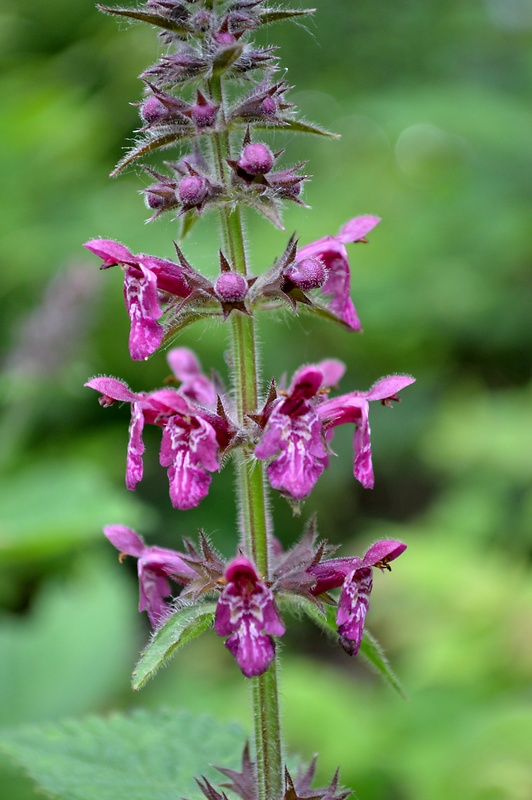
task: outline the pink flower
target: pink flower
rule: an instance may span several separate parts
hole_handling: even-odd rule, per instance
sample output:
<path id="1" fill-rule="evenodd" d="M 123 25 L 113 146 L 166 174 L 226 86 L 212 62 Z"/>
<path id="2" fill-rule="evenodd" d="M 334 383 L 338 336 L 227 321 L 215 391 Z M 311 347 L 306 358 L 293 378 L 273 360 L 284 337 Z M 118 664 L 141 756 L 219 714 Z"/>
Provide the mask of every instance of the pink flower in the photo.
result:
<path id="1" fill-rule="evenodd" d="M 124 268 L 124 294 L 127 310 L 131 323 L 129 342 L 130 355 L 133 360 L 144 360 L 156 351 L 163 339 L 164 328 L 158 321 L 169 306 L 177 299 L 183 302 L 197 293 L 213 293 L 212 284 L 195 271 L 183 258 L 179 264 L 144 254 L 134 255 L 124 246 L 114 240 L 97 239 L 84 243 L 85 247 L 103 259 L 102 269 L 118 265 Z"/>
<path id="2" fill-rule="evenodd" d="M 377 542 L 368 549 L 363 558 L 345 558 L 329 559 L 310 567 L 309 572 L 317 581 L 310 591 L 316 597 L 341 585 L 342 589 L 336 619 L 341 645 L 349 655 L 356 655 L 360 648 L 373 580 L 373 567 L 390 570 L 389 563 L 403 553 L 406 548 L 404 543 L 394 540 L 383 540 Z"/>
<path id="3" fill-rule="evenodd" d="M 333 364 L 338 366 L 337 375 L 343 373 L 341 362 L 326 361 L 322 365 L 303 367 L 296 372 L 285 397 L 278 399 L 273 406 L 260 443 L 255 449 L 255 454 L 260 460 L 276 456 L 268 466 L 267 472 L 271 485 L 283 493 L 297 500 L 304 498 L 308 495 L 328 463 L 328 455 L 323 434 L 323 427 L 316 410 L 318 392 L 324 383 Z"/>
<path id="4" fill-rule="evenodd" d="M 374 484 L 369 421 L 369 402 L 379 400 L 385 405 L 391 406 L 391 400 L 398 400 L 398 392 L 415 381 L 413 377 L 402 375 L 394 375 L 379 380 L 366 392 L 355 391 L 324 402 L 318 407 L 317 412 L 327 434 L 328 441 L 332 436 L 331 429 L 338 425 L 346 423 L 355 423 L 356 427 L 354 437 L 354 477 L 366 488 L 373 488 Z"/>
<path id="5" fill-rule="evenodd" d="M 261 581 L 254 567 L 248 559 L 241 555 L 228 564 L 225 574 L 226 585 L 221 594 L 217 605 L 214 629 L 219 636 L 229 636 L 225 644 L 235 658 L 244 675 L 248 677 L 259 675 L 267 670 L 275 654 L 275 647 L 271 635 L 282 636 L 285 630 L 276 608 L 271 590 Z"/>
<path id="6" fill-rule="evenodd" d="M 255 449 L 255 454 L 260 460 L 274 457 L 268 466 L 267 473 L 272 486 L 295 500 L 301 500 L 307 496 L 328 464 L 328 443 L 332 437 L 332 429 L 339 424 L 353 422 L 356 426 L 354 441 L 354 476 L 366 488 L 372 488 L 374 481 L 371 453 L 370 432 L 368 415 L 370 401 L 379 400 L 388 405 L 395 399 L 398 391 L 415 381 L 410 376 L 391 376 L 380 380 L 367 392 L 355 391 L 330 400 L 326 399 L 325 389 L 342 377 L 344 368 L 340 361 L 329 360 L 317 365 L 304 367 L 296 372 L 285 397 L 281 397 L 273 403 L 261 440 Z"/>
<path id="7" fill-rule="evenodd" d="M 325 266 L 328 272 L 326 281 L 321 287 L 322 294 L 332 296 L 328 304 L 329 311 L 349 328 L 353 330 L 360 330 L 361 325 L 350 295 L 350 269 L 345 243 L 365 241 L 365 235 L 380 222 L 380 217 L 366 215 L 353 218 L 342 227 L 337 236 L 327 236 L 305 246 L 298 250 L 296 262 L 292 269 L 292 273 L 297 274 L 298 263 L 308 258 L 319 258 Z"/>
<path id="8" fill-rule="evenodd" d="M 197 382 L 199 376 L 194 373 L 194 365 L 189 361 L 188 383 L 184 382 L 184 391 L 167 388 L 148 393 L 133 393 L 126 384 L 117 379 L 104 376 L 91 379 L 86 385 L 101 393 L 100 403 L 106 407 L 118 401 L 131 403 L 131 418 L 126 467 L 126 487 L 133 491 L 143 476 L 143 428 L 146 423 L 156 425 L 163 429 L 160 457 L 161 466 L 167 467 L 171 501 L 174 507 L 183 510 L 196 507 L 207 494 L 212 479 L 209 473 L 220 470 L 220 455 L 229 445 L 235 431 L 226 417 L 190 401 L 184 394 L 209 393 L 210 387 L 204 382 Z M 182 353 L 178 368 L 182 376 L 187 355 Z"/>
<path id="9" fill-rule="evenodd" d="M 167 614 L 168 606 L 164 599 L 171 594 L 168 578 L 185 585 L 197 577 L 197 573 L 182 560 L 181 554 L 171 550 L 154 546 L 146 546 L 142 538 L 132 530 L 122 525 L 112 525 L 104 528 L 104 534 L 109 540 L 121 553 L 121 558 L 126 555 L 135 556 L 138 560 L 137 564 L 139 583 L 139 611 L 147 611 L 152 627 L 156 627 Z"/>

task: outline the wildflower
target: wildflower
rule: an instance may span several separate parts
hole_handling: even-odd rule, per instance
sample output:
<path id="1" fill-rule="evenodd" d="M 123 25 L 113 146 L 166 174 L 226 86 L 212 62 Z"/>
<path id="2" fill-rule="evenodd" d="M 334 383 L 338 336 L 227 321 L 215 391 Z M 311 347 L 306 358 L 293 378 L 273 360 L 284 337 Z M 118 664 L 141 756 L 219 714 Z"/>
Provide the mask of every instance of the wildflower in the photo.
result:
<path id="1" fill-rule="evenodd" d="M 344 366 L 340 361 L 329 360 L 315 366 L 304 367 L 297 371 L 285 396 L 274 402 L 261 439 L 255 450 L 255 455 L 262 460 L 274 457 L 266 470 L 272 486 L 295 500 L 301 500 L 308 495 L 328 463 L 328 444 L 332 436 L 332 427 L 352 421 L 356 424 L 354 442 L 354 476 L 366 488 L 373 488 L 374 480 L 371 453 L 369 418 L 369 401 L 380 400 L 388 406 L 391 400 L 397 400 L 396 393 L 415 381 L 410 376 L 393 376 L 381 379 L 367 392 L 355 391 L 330 400 L 325 399 L 327 387 L 336 383 L 343 376 Z"/>
<path id="2" fill-rule="evenodd" d="M 346 423 L 355 423 L 356 427 L 354 437 L 354 460 L 353 473 L 355 478 L 361 483 L 364 488 L 373 488 L 374 484 L 369 419 L 369 402 L 379 400 L 385 405 L 391 408 L 391 401 L 398 401 L 397 392 L 416 381 L 412 377 L 404 375 L 393 375 L 381 379 L 374 384 L 368 392 L 355 391 L 323 402 L 317 409 L 317 413 L 324 426 L 329 442 L 332 437 L 332 430 L 335 426 Z"/>
<path id="3" fill-rule="evenodd" d="M 129 342 L 130 356 L 135 360 L 145 360 L 161 345 L 165 329 L 158 321 L 165 311 L 172 303 L 174 298 L 184 301 L 213 291 L 211 283 L 192 268 L 178 250 L 180 264 L 144 254 L 134 255 L 124 246 L 114 240 L 96 239 L 85 243 L 85 247 L 103 259 L 102 270 L 120 264 L 124 269 L 124 293 L 126 306 L 131 323 Z"/>
<path id="4" fill-rule="evenodd" d="M 146 546 L 142 538 L 132 530 L 122 525 L 112 525 L 104 528 L 104 534 L 109 540 L 120 552 L 120 559 L 128 555 L 138 558 L 137 564 L 139 583 L 139 611 L 147 611 L 151 625 L 155 628 L 166 615 L 168 607 L 164 599 L 171 594 L 168 578 L 182 584 L 186 584 L 198 576 L 196 572 L 184 562 L 180 554 L 175 551 L 155 546 Z"/>
<path id="5" fill-rule="evenodd" d="M 340 321 L 352 330 L 361 330 L 361 325 L 353 303 L 350 296 L 350 270 L 347 251 L 345 244 L 351 242 L 365 242 L 365 235 L 377 225 L 380 220 L 378 217 L 366 215 L 353 218 L 342 227 L 337 236 L 327 236 L 305 246 L 298 250 L 296 263 L 308 258 L 319 258 L 323 263 L 328 271 L 327 280 L 320 288 L 323 295 L 333 295 L 328 304 L 328 310 Z"/>
<path id="6" fill-rule="evenodd" d="M 390 540 L 382 540 L 377 542 L 368 549 L 363 558 L 339 558 L 326 560 L 310 567 L 309 572 L 317 581 L 310 591 L 312 595 L 319 596 L 341 585 L 342 589 L 336 618 L 340 643 L 349 655 L 357 655 L 362 639 L 365 619 L 369 606 L 369 599 L 372 588 L 374 567 L 390 570 L 389 562 L 395 559 L 405 551 L 406 545 L 400 541 Z"/>
<path id="7" fill-rule="evenodd" d="M 275 647 L 270 635 L 282 636 L 285 630 L 275 606 L 272 592 L 260 579 L 254 567 L 248 559 L 243 556 L 238 556 L 228 566 L 225 573 L 226 584 L 218 601 L 214 625 L 215 632 L 221 636 L 229 636 L 225 644 L 235 658 L 244 675 L 249 678 L 266 672 L 275 654 Z"/>
<path id="8" fill-rule="evenodd" d="M 167 468 L 172 506 L 182 510 L 196 507 L 207 494 L 211 480 L 210 472 L 219 471 L 221 455 L 231 444 L 235 431 L 225 413 L 218 413 L 189 401 L 191 396 L 200 394 L 204 400 L 212 389 L 194 373 L 194 364 L 182 353 L 176 355 L 173 362 L 181 376 L 188 374 L 181 391 L 170 388 L 160 389 L 150 393 L 134 393 L 123 381 L 105 376 L 93 378 L 85 385 L 101 393 L 100 403 L 106 407 L 118 401 L 131 403 L 131 418 L 126 468 L 126 487 L 133 491 L 142 478 L 144 445 L 142 436 L 145 423 L 157 425 L 163 429 L 160 457 L 160 464 Z"/>
<path id="9" fill-rule="evenodd" d="M 255 449 L 255 455 L 262 460 L 276 456 L 267 467 L 268 478 L 273 487 L 297 500 L 302 499 L 308 495 L 328 463 L 328 455 L 323 434 L 323 427 L 315 408 L 315 399 L 324 379 L 324 374 L 317 365 L 302 368 L 296 372 L 285 397 L 280 398 L 274 403 L 261 440 Z"/>

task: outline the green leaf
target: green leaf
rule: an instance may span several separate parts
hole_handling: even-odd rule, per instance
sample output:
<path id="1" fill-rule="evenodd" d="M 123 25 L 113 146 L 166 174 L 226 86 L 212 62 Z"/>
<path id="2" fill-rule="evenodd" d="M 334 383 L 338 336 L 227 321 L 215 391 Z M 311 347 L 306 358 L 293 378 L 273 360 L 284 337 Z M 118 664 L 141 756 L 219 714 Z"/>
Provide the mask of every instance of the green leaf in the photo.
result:
<path id="1" fill-rule="evenodd" d="M 241 728 L 206 717 L 193 717 L 186 713 L 167 710 L 158 712 L 137 711 L 129 716 L 117 714 L 104 718 L 92 717 L 60 724 L 37 726 L 5 732 L 0 736 L 0 749 L 25 770 L 40 787 L 54 796 L 66 800 L 173 800 L 184 797 L 194 800 L 202 797 L 193 776 L 204 776 L 213 782 L 219 779 L 219 774 L 209 765 L 214 764 L 233 769 L 238 769 L 245 736 Z"/>
<path id="2" fill-rule="evenodd" d="M 112 15 L 117 15 L 144 22 L 177 33 L 182 36 L 187 36 L 191 33 L 190 29 L 180 24 L 175 20 L 169 19 L 162 16 L 137 9 L 121 8 L 112 8 L 97 4 L 97 7 L 101 12 Z"/>
<path id="3" fill-rule="evenodd" d="M 140 689 L 146 682 L 181 647 L 196 638 L 212 626 L 216 607 L 214 603 L 181 607 L 164 625 L 155 632 L 149 644 L 142 653 L 139 661 L 133 673 L 132 686 L 134 690 Z"/>
<path id="4" fill-rule="evenodd" d="M 310 15 L 316 12 L 315 8 L 307 9 L 281 9 L 283 8 L 269 9 L 266 8 L 261 11 L 260 16 L 261 24 L 265 25 L 280 21 L 302 17 Z"/>
<path id="5" fill-rule="evenodd" d="M 140 141 L 137 145 L 130 149 L 122 159 L 118 163 L 114 169 L 110 174 L 110 177 L 115 177 L 138 158 L 147 155 L 155 150 L 170 147 L 173 143 L 184 141 L 193 137 L 195 134 L 194 130 L 183 132 L 173 130 L 167 131 L 159 135 L 154 135 Z"/>
<path id="6" fill-rule="evenodd" d="M 228 70 L 240 57 L 244 51 L 244 45 L 240 42 L 236 42 L 236 43 L 222 49 L 217 52 L 213 61 L 212 70 L 212 76 L 219 76 Z"/>
<path id="7" fill-rule="evenodd" d="M 318 135 L 330 138 L 337 139 L 341 138 L 340 135 L 328 131 L 313 123 L 311 123 L 298 119 L 284 119 L 282 124 L 268 123 L 267 122 L 263 123 L 260 122 L 254 123 L 254 127 L 265 129 L 276 129 L 286 131 L 292 131 L 298 133 L 311 134 Z"/>
<path id="8" fill-rule="evenodd" d="M 302 610 L 313 622 L 331 638 L 337 641 L 338 635 L 336 621 L 336 605 L 325 605 L 322 612 L 318 606 L 311 601 L 294 595 L 284 597 L 281 606 L 286 605 L 286 609 L 299 616 Z M 398 678 L 390 666 L 382 648 L 374 636 L 365 629 L 359 653 L 381 677 L 384 681 L 402 697 L 408 699 L 407 695 Z"/>

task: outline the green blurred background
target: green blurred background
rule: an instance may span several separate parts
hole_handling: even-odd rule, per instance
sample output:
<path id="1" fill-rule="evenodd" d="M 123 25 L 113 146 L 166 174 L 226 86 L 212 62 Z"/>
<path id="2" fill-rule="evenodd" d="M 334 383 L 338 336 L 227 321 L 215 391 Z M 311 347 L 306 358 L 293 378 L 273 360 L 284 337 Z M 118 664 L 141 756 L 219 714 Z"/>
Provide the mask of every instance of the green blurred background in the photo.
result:
<path id="1" fill-rule="evenodd" d="M 403 702 L 364 668 L 303 624 L 293 623 L 283 641 L 282 689 L 286 738 L 292 750 L 307 758 L 320 751 L 320 775 L 325 780 L 340 763 L 343 781 L 369 800 L 529 800 L 532 795 L 532 624 L 530 572 L 532 504 L 532 414 L 530 401 L 531 169 L 532 5 L 529 0 L 402 0 L 321 0 L 310 24 L 270 27 L 262 40 L 278 43 L 302 115 L 342 134 L 338 142 L 280 135 L 274 145 L 287 147 L 286 164 L 308 158 L 312 180 L 305 195 L 313 210 L 287 209 L 285 234 L 249 216 L 249 248 L 253 270 L 267 269 L 296 228 L 303 244 L 335 230 L 353 215 L 368 213 L 383 216 L 367 247 L 352 247 L 352 292 L 366 332 L 353 336 L 309 316 L 260 319 L 264 379 L 291 373 L 298 364 L 335 355 L 349 365 L 341 389 L 368 388 L 380 375 L 407 371 L 418 378 L 393 411 L 378 406 L 371 410 L 376 488 L 365 492 L 351 477 L 351 432 L 342 430 L 334 439 L 338 455 L 295 521 L 286 502 L 274 496 L 271 508 L 278 536 L 292 542 L 308 515 L 318 512 L 320 534 L 355 555 L 378 537 L 401 537 L 410 547 L 391 575 L 377 575 L 368 625 L 385 646 L 411 700 Z M 151 29 L 119 23 L 94 11 L 92 0 L 29 1 L 0 7 L 0 127 L 2 302 L 2 420 L 0 424 L 0 726 L 134 707 L 175 706 L 242 720 L 249 729 L 247 686 L 219 639 L 210 633 L 195 643 L 137 697 L 129 690 L 129 673 L 149 631 L 137 612 L 134 563 L 121 566 L 100 532 L 103 523 L 133 524 L 151 542 L 179 548 L 179 534 L 193 536 L 200 525 L 226 555 L 234 548 L 233 466 L 214 478 L 209 498 L 195 511 L 172 512 L 165 475 L 158 465 L 158 431 L 147 431 L 146 477 L 134 496 L 123 487 L 128 408 L 103 410 L 82 383 L 95 373 L 117 374 L 137 390 L 158 387 L 168 374 L 164 352 L 141 364 L 130 362 L 119 270 L 99 274 L 97 261 L 82 250 L 81 242 L 97 236 L 116 238 L 133 249 L 171 257 L 177 225 L 165 219 L 147 227 L 140 190 L 146 179 L 132 172 L 112 182 L 107 176 L 138 123 L 139 73 L 156 59 L 157 45 Z M 178 340 L 227 377 L 223 356 L 225 328 L 188 328 Z M 194 265 L 216 274 L 217 224 L 209 217 L 194 228 L 184 250 Z M 33 790 L 8 764 L 1 764 L 0 783 L 8 800 L 30 800 Z"/>

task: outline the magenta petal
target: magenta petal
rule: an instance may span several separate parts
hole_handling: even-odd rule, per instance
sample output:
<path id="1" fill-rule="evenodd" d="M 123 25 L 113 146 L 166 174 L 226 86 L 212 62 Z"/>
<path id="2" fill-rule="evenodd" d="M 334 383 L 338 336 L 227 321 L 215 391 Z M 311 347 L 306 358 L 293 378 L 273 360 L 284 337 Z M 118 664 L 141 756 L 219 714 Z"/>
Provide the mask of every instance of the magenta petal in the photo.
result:
<path id="1" fill-rule="evenodd" d="M 101 393 L 102 395 L 121 402 L 132 402 L 143 397 L 143 395 L 132 392 L 125 383 L 117 379 L 105 376 L 92 378 L 84 385 Z"/>
<path id="2" fill-rule="evenodd" d="M 137 485 L 143 477 L 143 462 L 142 458 L 145 448 L 142 436 L 145 421 L 141 403 L 138 402 L 131 405 L 131 419 L 129 429 L 129 437 L 127 453 L 126 470 L 126 487 L 131 491 L 135 490 Z"/>
<path id="3" fill-rule="evenodd" d="M 300 416 L 283 414 L 279 405 L 271 414 L 262 442 L 255 448 L 255 455 L 261 460 L 275 453 L 278 446 L 281 452 L 268 466 L 267 473 L 272 486 L 285 494 L 299 500 L 304 498 L 309 494 L 328 463 L 328 457 L 323 440 L 321 422 L 312 408 Z"/>
<path id="4" fill-rule="evenodd" d="M 125 271 L 124 293 L 127 309 L 131 323 L 129 342 L 130 354 L 133 360 L 143 360 L 149 357 L 160 346 L 164 333 L 162 326 L 157 321 L 163 313 L 159 304 L 156 276 L 149 270 L 144 267 L 130 267 Z"/>
<path id="5" fill-rule="evenodd" d="M 140 558 L 145 549 L 145 545 L 143 539 L 131 529 L 121 525 L 112 525 L 104 527 L 103 531 L 108 540 L 122 553 Z"/>
<path id="6" fill-rule="evenodd" d="M 359 241 L 381 221 L 380 217 L 368 215 L 362 215 L 354 218 L 347 222 L 340 230 L 337 238 L 344 243 Z"/>
<path id="7" fill-rule="evenodd" d="M 88 249 L 96 255 L 103 259 L 105 266 L 133 264 L 137 263 L 136 257 L 123 245 L 113 240 L 99 239 L 95 239 L 84 243 L 84 247 Z"/>
<path id="8" fill-rule="evenodd" d="M 327 359 L 320 362 L 316 365 L 323 375 L 323 386 L 328 387 L 336 386 L 343 376 L 346 369 L 345 365 L 342 361 L 335 359 Z"/>
<path id="9" fill-rule="evenodd" d="M 372 569 L 367 567 L 352 572 L 347 578 L 343 587 L 336 619 L 340 637 L 349 640 L 348 650 L 349 654 L 354 655 L 358 653 L 362 639 L 365 619 L 369 606 L 369 598 L 372 587 Z"/>
<path id="10" fill-rule="evenodd" d="M 323 593 L 342 586 L 348 574 L 365 565 L 361 558 L 355 557 L 343 558 L 329 559 L 319 563 L 310 568 L 309 572 L 315 578 L 316 582 L 312 588 L 311 593 L 316 596 Z"/>
<path id="11" fill-rule="evenodd" d="M 208 407 L 215 405 L 217 394 L 214 383 L 206 376 L 201 373 L 200 365 L 194 353 L 186 347 L 172 348 L 167 355 L 167 361 L 174 374 L 181 383 L 178 391 L 192 401 Z"/>
<path id="12" fill-rule="evenodd" d="M 275 647 L 269 636 L 260 632 L 260 623 L 248 615 L 243 620 L 238 630 L 226 640 L 225 644 L 235 658 L 243 674 L 249 678 L 263 674 L 268 668 L 275 656 Z"/>
<path id="13" fill-rule="evenodd" d="M 375 383 L 365 395 L 367 400 L 383 400 L 394 397 L 401 390 L 415 382 L 413 377 L 405 375 L 392 375 L 381 379 Z"/>
<path id="14" fill-rule="evenodd" d="M 196 507 L 207 494 L 212 478 L 207 471 L 217 471 L 219 467 L 218 458 L 218 447 L 215 431 L 209 423 L 198 417 L 193 424 L 172 416 L 168 421 L 163 433 L 160 455 L 160 464 L 168 468 L 171 501 L 174 507 L 183 510 Z"/>
<path id="15" fill-rule="evenodd" d="M 366 403 L 361 410 L 362 414 L 355 430 L 353 443 L 354 453 L 353 475 L 361 483 L 364 488 L 373 488 L 374 484 L 374 475 L 372 461 L 372 457 L 369 422 L 368 417 L 368 406 Z"/>
<path id="16" fill-rule="evenodd" d="M 394 560 L 406 550 L 406 544 L 396 540 L 381 540 L 372 545 L 366 552 L 363 559 L 364 565 L 369 567 L 385 565 L 391 561 Z"/>

